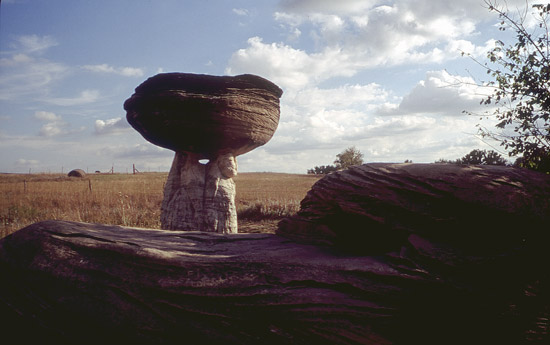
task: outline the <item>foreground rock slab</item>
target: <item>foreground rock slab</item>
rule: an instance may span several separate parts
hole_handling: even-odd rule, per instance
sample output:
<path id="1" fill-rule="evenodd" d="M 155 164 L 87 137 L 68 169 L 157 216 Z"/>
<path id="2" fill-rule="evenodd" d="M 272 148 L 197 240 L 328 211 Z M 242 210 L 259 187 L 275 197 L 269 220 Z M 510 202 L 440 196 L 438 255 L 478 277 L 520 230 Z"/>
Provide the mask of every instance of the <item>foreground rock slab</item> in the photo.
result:
<path id="1" fill-rule="evenodd" d="M 407 246 L 373 256 L 347 254 L 329 247 L 299 244 L 272 234 L 242 234 L 224 235 L 215 233 L 142 229 L 61 221 L 45 221 L 26 227 L 0 241 L 0 315 L 5 339 L 17 338 L 20 343 L 95 344 L 353 344 L 498 344 L 545 343 L 548 339 L 548 322 L 549 300 L 548 255 L 534 244 L 516 248 L 506 254 L 457 265 L 455 270 L 443 270 Z"/>

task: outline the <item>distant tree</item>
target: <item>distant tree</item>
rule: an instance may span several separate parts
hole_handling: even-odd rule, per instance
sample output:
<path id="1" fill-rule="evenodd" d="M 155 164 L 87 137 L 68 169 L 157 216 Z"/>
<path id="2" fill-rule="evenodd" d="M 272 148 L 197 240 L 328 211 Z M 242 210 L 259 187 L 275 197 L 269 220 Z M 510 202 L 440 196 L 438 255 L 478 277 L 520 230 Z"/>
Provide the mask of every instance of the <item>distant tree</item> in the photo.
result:
<path id="1" fill-rule="evenodd" d="M 495 0 L 485 0 L 489 10 L 498 14 L 501 20 L 499 30 L 504 31 L 510 29 L 514 31 L 517 41 L 512 45 L 506 45 L 503 41 L 497 40 L 495 47 L 486 54 L 489 62 L 482 65 L 494 80 L 481 85 L 493 88 L 492 94 L 482 100 L 481 104 L 494 104 L 497 108 L 491 113 L 482 116 L 493 116 L 498 121 L 496 125 L 497 131 L 487 129 L 480 126 L 480 135 L 497 140 L 508 151 L 510 156 L 523 156 L 517 165 L 540 171 L 550 172 L 550 34 L 550 4 L 536 4 L 531 6 L 536 12 L 533 16 L 537 27 L 533 29 L 526 23 L 527 10 L 520 18 L 513 17 L 506 8 L 499 7 Z M 513 133 L 506 129 L 513 128 Z"/>
<path id="2" fill-rule="evenodd" d="M 363 163 L 363 154 L 354 146 L 353 146 L 346 149 L 340 153 L 336 155 L 337 158 L 334 162 L 335 165 L 329 165 L 315 166 L 314 168 L 306 170 L 308 174 L 327 174 L 334 171 L 339 170 L 345 169 L 351 166 L 355 165 L 359 165 Z"/>
<path id="3" fill-rule="evenodd" d="M 454 160 L 450 160 L 441 158 L 434 162 L 436 163 L 449 164 L 460 164 L 460 159 Z"/>
<path id="4" fill-rule="evenodd" d="M 338 169 L 333 165 L 326 165 L 328 166 L 323 165 L 321 166 L 316 166 L 313 168 L 312 169 L 308 169 L 307 173 L 310 174 L 327 174 L 331 172 L 335 171 Z"/>
<path id="5" fill-rule="evenodd" d="M 351 166 L 363 164 L 363 155 L 355 146 L 351 146 L 335 156 L 338 158 L 334 162 L 337 169 L 345 169 Z"/>
<path id="6" fill-rule="evenodd" d="M 407 159 L 403 162 L 406 163 L 413 163 L 413 161 L 408 159 Z"/>
<path id="7" fill-rule="evenodd" d="M 484 165 L 507 165 L 506 159 L 496 152 L 492 150 L 488 151 L 484 150 L 475 149 L 470 152 L 461 158 L 455 160 L 439 159 L 435 163 L 455 164 Z"/>
<path id="8" fill-rule="evenodd" d="M 484 160 L 482 164 L 491 165 L 507 165 L 508 163 L 504 157 L 503 157 L 498 153 L 492 150 L 486 152 L 484 158 Z"/>
<path id="9" fill-rule="evenodd" d="M 485 150 L 481 150 L 475 149 L 463 157 L 459 159 L 459 164 L 467 164 L 478 165 L 483 164 L 485 156 Z"/>

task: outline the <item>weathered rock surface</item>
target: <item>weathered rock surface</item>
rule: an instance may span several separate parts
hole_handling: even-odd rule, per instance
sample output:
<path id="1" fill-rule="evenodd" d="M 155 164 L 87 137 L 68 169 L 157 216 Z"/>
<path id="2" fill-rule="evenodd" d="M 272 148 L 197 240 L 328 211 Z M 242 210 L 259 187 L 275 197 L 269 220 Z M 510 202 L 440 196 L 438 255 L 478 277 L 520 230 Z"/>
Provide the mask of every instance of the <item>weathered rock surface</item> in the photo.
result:
<path id="1" fill-rule="evenodd" d="M 184 152 L 177 152 L 174 159 L 167 181 L 165 185 L 163 202 L 161 208 L 161 228 L 171 230 L 204 231 L 223 233 L 238 233 L 238 228 L 235 201 L 235 184 L 231 178 L 237 174 L 237 164 L 235 158 L 230 154 L 222 155 L 204 165 L 198 162 L 198 155 Z"/>
<path id="2" fill-rule="evenodd" d="M 529 241 L 523 246 L 500 256 L 488 256 L 480 262 L 457 265 L 456 270 L 445 270 L 430 264 L 410 246 L 375 256 L 348 255 L 326 247 L 293 243 L 280 236 L 265 234 L 243 234 L 225 235 L 213 233 L 152 230 L 59 221 L 46 221 L 34 224 L 0 240 L 0 313 L 4 339 L 17 339 L 20 343 L 53 342 L 59 344 L 312 344 L 545 344 L 548 340 L 549 284 L 547 264 L 548 254 Z"/>
<path id="3" fill-rule="evenodd" d="M 68 174 L 69 177 L 79 177 L 81 178 L 86 176 L 86 172 L 84 170 L 80 169 L 72 169 Z"/>
<path id="4" fill-rule="evenodd" d="M 124 107 L 127 112 L 127 120 L 143 137 L 154 144 L 176 151 L 184 151 L 198 154 L 202 158 L 215 159 L 218 155 L 231 153 L 235 156 L 248 152 L 268 142 L 277 128 L 279 119 L 279 99 L 283 91 L 270 81 L 254 75 L 224 76 L 215 76 L 184 73 L 164 73 L 150 78 L 137 87 L 134 94 L 125 102 Z"/>
<path id="5" fill-rule="evenodd" d="M 461 166 L 449 164 L 366 164 L 327 175 L 315 184 L 302 202 L 297 216 L 283 220 L 279 225 L 278 234 L 301 242 L 331 245 L 347 251 L 369 254 L 397 250 L 404 245 L 411 246 L 431 257 L 437 256 L 460 259 L 465 255 L 484 256 L 522 247 L 526 243 L 548 238 L 550 219 L 550 176 L 528 170 L 499 166 Z"/>
<path id="6" fill-rule="evenodd" d="M 279 119 L 279 100 L 283 91 L 270 81 L 254 75 L 226 76 L 216 76 L 181 73 L 166 73 L 151 77 L 136 88 L 135 92 L 124 104 L 128 122 L 146 139 L 152 143 L 175 151 L 176 153 L 164 192 L 161 216 L 161 224 L 164 229 L 234 233 L 238 231 L 235 204 L 235 185 L 231 178 L 237 174 L 236 157 L 268 142 L 277 128 Z M 207 165 L 199 164 L 200 159 L 210 160 Z"/>

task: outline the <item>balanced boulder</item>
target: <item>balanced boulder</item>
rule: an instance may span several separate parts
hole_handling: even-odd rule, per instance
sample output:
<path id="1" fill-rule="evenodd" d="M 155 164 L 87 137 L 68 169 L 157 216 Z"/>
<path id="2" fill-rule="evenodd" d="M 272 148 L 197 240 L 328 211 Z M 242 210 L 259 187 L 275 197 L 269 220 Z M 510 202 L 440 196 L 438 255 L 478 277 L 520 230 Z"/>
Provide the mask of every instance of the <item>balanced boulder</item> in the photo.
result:
<path id="1" fill-rule="evenodd" d="M 280 114 L 279 105 L 282 90 L 270 81 L 254 75 L 224 76 L 215 76 L 184 73 L 166 73 L 151 77 L 136 88 L 134 93 L 124 104 L 128 121 L 144 138 L 152 143 L 175 151 L 175 156 L 164 191 L 164 197 L 161 209 L 161 225 L 163 229 L 234 233 L 238 232 L 235 202 L 235 187 L 232 177 L 238 173 L 236 157 L 268 142 L 277 128 Z M 204 159 L 208 160 L 207 164 L 199 163 Z"/>
<path id="2" fill-rule="evenodd" d="M 196 153 L 200 158 L 215 159 L 219 154 L 231 153 L 235 156 L 248 152 L 268 142 L 277 128 L 279 119 L 279 100 L 283 91 L 270 81 L 254 75 L 224 76 L 216 76 L 185 73 L 166 73 L 157 75 L 148 79 L 136 88 L 134 95 L 124 103 L 124 108 L 127 112 L 127 120 L 143 137 L 154 144 L 177 152 L 182 151 Z"/>

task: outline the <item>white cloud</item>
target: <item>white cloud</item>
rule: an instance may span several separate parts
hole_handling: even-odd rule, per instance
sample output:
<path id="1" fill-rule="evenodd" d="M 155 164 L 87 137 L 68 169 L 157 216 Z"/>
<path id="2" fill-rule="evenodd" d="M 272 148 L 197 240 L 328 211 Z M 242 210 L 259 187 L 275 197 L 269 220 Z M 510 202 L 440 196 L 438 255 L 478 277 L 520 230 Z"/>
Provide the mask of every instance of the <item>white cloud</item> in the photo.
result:
<path id="1" fill-rule="evenodd" d="M 118 152 L 114 157 L 127 158 L 145 157 L 158 158 L 162 158 L 173 157 L 173 151 L 168 150 L 151 144 L 138 144 L 131 147 L 127 147 L 127 148 Z"/>
<path id="2" fill-rule="evenodd" d="M 46 102 L 57 105 L 62 106 L 73 106 L 91 103 L 95 102 L 99 99 L 100 95 L 98 90 L 83 90 L 78 96 L 71 98 L 50 98 L 46 99 Z"/>
<path id="3" fill-rule="evenodd" d="M 147 158 L 151 160 L 157 159 L 164 161 L 174 156 L 174 152 L 160 147 L 147 142 L 142 143 L 130 145 L 111 145 L 102 147 L 97 150 L 97 154 L 101 156 L 111 157 L 119 159 L 140 159 Z"/>
<path id="4" fill-rule="evenodd" d="M 283 0 L 279 3 L 283 10 L 292 12 L 305 13 L 350 13 L 362 11 L 382 1 L 379 0 L 341 0 L 337 1 L 331 0 Z"/>
<path id="5" fill-rule="evenodd" d="M 293 94 L 285 95 L 285 102 L 300 106 L 303 110 L 307 109 L 312 110 L 329 108 L 334 109 L 341 109 L 360 108 L 365 110 L 372 104 L 385 101 L 389 97 L 389 93 L 376 83 L 372 83 L 367 85 L 361 85 L 357 84 L 351 85 L 345 85 L 334 88 L 326 89 L 321 89 L 317 87 L 306 88 Z"/>
<path id="6" fill-rule="evenodd" d="M 119 117 L 120 118 L 114 118 L 106 120 L 95 120 L 95 134 L 98 135 L 112 134 L 116 133 L 120 133 L 131 128 L 128 123 L 124 119 Z"/>
<path id="7" fill-rule="evenodd" d="M 50 48 L 58 45 L 57 41 L 51 36 L 45 35 L 47 36 L 29 35 L 24 35 L 16 38 L 16 42 L 15 46 L 18 51 L 21 51 L 27 54 L 37 53 L 41 53 Z"/>
<path id="8" fill-rule="evenodd" d="M 481 108 L 480 103 L 481 99 L 492 90 L 478 86 L 472 78 L 452 75 L 445 71 L 431 71 L 426 73 L 426 78 L 418 83 L 403 99 L 396 110 L 396 112 L 404 114 L 417 113 L 437 113 L 442 115 L 453 116 L 462 115 L 463 110 L 473 111 Z"/>
<path id="9" fill-rule="evenodd" d="M 38 135 L 42 137 L 55 137 L 67 135 L 82 132 L 86 127 L 81 127 L 78 129 L 73 129 L 70 124 L 64 121 L 61 116 L 55 114 L 55 113 L 44 111 L 35 111 L 34 118 L 42 122 L 45 122 L 40 129 Z"/>
<path id="10" fill-rule="evenodd" d="M 266 74 L 278 76 L 284 75 L 283 71 L 274 72 L 288 64 L 304 71 L 300 79 L 313 79 L 322 80 L 336 76 L 349 76 L 365 69 L 384 66 L 419 63 L 439 63 L 460 57 L 460 51 L 473 52 L 479 57 L 481 48 L 466 39 L 476 34 L 476 23 L 483 18 L 480 13 L 487 15 L 487 10 L 480 6 L 478 0 L 471 0 L 463 2 L 438 2 L 417 0 L 405 1 L 395 1 L 380 5 L 381 1 L 326 1 L 288 0 L 281 3 L 282 11 L 275 13 L 274 18 L 288 30 L 290 40 L 296 39 L 296 32 L 301 32 L 302 26 L 310 25 L 310 35 L 316 42 L 316 50 L 312 52 L 296 49 L 283 43 L 265 44 L 258 36 L 249 40 L 249 47 L 241 50 L 234 54 L 229 64 L 229 71 L 242 70 L 245 66 L 265 73 L 268 68 L 262 64 L 268 51 L 273 58 L 267 61 L 273 69 Z M 290 68 L 289 74 L 294 75 L 294 68 Z M 318 68 L 306 68 L 312 65 Z M 338 58 L 333 57 L 336 51 Z"/>
<path id="11" fill-rule="evenodd" d="M 141 77 L 144 75 L 144 71 L 140 68 L 128 67 L 117 67 L 111 66 L 107 64 L 100 64 L 98 65 L 85 65 L 81 67 L 84 69 L 93 72 L 102 73 L 106 73 L 115 74 L 128 77 Z"/>
<path id="12" fill-rule="evenodd" d="M 2 78 L 0 78 L 0 100 L 12 100 L 20 98 L 25 98 L 47 95 L 50 85 L 66 76 L 70 69 L 64 65 L 40 58 L 35 58 L 26 54 L 18 53 L 8 58 L 4 58 L 0 59 L 0 67 L 2 70 Z"/>
<path id="13" fill-rule="evenodd" d="M 357 71 L 353 66 L 349 66 L 347 53 L 338 48 L 330 47 L 319 53 L 309 54 L 302 50 L 280 43 L 264 44 L 259 36 L 248 39 L 249 48 L 239 50 L 232 55 L 226 74 L 255 73 L 271 80 L 282 87 L 294 90 L 300 89 L 335 76 L 351 76 Z"/>
<path id="14" fill-rule="evenodd" d="M 61 116 L 55 114 L 55 113 L 43 111 L 36 111 L 34 115 L 35 118 L 42 121 L 49 122 L 54 122 L 61 121 Z"/>
<path id="15" fill-rule="evenodd" d="M 324 13 L 279 12 L 275 14 L 275 19 L 281 22 L 288 31 L 288 36 L 291 41 L 296 40 L 301 32 L 301 27 L 307 24 L 311 26 L 310 35 L 314 40 L 316 49 L 311 52 L 281 42 L 275 43 L 265 43 L 261 37 L 249 38 L 247 47 L 239 50 L 232 55 L 226 70 L 226 74 L 255 73 L 272 80 L 284 88 L 299 89 L 335 77 L 350 77 L 360 71 L 377 67 L 410 64 L 440 63 L 461 57 L 461 50 L 479 55 L 481 48 L 464 38 L 475 33 L 475 22 L 462 13 L 429 16 L 417 8 L 408 8 L 401 3 L 391 6 L 367 7 L 363 13 L 356 13 L 352 16 Z M 312 2 L 299 2 L 312 6 Z M 298 1 L 294 1 L 292 6 L 297 5 Z M 350 6 L 356 3 L 351 1 Z"/>
<path id="16" fill-rule="evenodd" d="M 58 121 L 60 122 L 49 122 L 43 125 L 39 132 L 39 136 L 52 137 L 61 135 L 67 133 L 66 129 L 65 129 L 67 125 L 65 122 Z"/>
<path id="17" fill-rule="evenodd" d="M 40 161 L 32 159 L 25 159 L 21 158 L 17 160 L 16 159 L 15 165 L 16 167 L 21 168 L 25 168 L 34 167 L 40 164 Z"/>
<path id="18" fill-rule="evenodd" d="M 250 157 L 261 156 L 264 163 L 278 171 L 292 170 L 311 161 L 320 164 L 331 164 L 335 154 L 353 144 L 365 152 L 367 161 L 396 161 L 410 159 L 419 162 L 434 161 L 439 158 L 455 159 L 476 148 L 486 147 L 476 136 L 476 119 L 463 114 L 464 110 L 475 112 L 485 108 L 478 102 L 492 90 L 478 87 L 472 78 L 451 74 L 441 69 L 440 65 L 461 57 L 462 52 L 480 59 L 494 46 L 494 40 L 487 40 L 479 30 L 484 30 L 488 23 L 498 21 L 498 16 L 492 16 L 479 0 L 470 0 L 450 2 L 421 0 L 383 1 L 364 1 L 282 0 L 274 19 L 286 33 L 286 42 L 268 42 L 260 37 L 249 38 L 247 46 L 233 53 L 226 70 L 226 74 L 254 73 L 268 78 L 284 89 L 281 105 L 281 117 L 278 130 L 268 144 L 240 159 L 244 167 L 254 163 Z M 404 81 L 411 83 L 410 75 L 418 73 L 425 66 L 430 66 L 431 71 L 407 92 L 396 95 L 389 89 L 401 80 L 393 80 L 402 70 Z M 385 70 L 390 71 L 383 87 L 374 83 L 337 85 L 350 76 L 357 76 L 352 80 L 365 80 L 371 71 L 381 81 Z M 511 0 L 509 6 L 524 6 L 524 1 Z M 322 162 L 318 159 L 328 152 L 334 152 Z"/>

